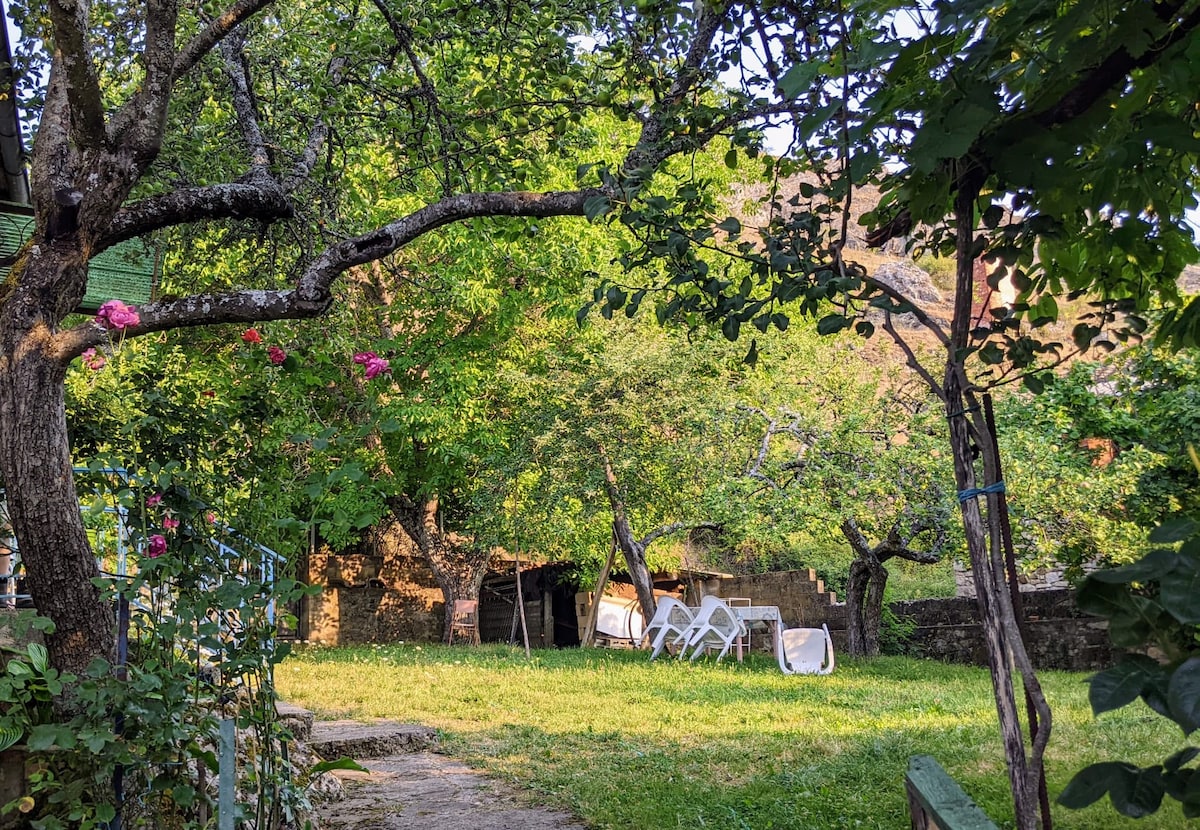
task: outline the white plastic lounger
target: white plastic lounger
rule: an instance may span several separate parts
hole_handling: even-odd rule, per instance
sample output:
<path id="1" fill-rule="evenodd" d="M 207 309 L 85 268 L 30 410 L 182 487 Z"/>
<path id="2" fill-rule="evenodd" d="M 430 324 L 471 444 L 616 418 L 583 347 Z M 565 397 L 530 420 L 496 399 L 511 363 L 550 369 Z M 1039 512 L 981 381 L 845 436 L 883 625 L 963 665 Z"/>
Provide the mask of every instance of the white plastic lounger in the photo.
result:
<path id="1" fill-rule="evenodd" d="M 823 624 L 821 628 L 795 628 L 782 631 L 780 647 L 778 655 L 780 669 L 785 674 L 828 674 L 833 671 L 835 663 L 833 646 L 827 626 Z"/>

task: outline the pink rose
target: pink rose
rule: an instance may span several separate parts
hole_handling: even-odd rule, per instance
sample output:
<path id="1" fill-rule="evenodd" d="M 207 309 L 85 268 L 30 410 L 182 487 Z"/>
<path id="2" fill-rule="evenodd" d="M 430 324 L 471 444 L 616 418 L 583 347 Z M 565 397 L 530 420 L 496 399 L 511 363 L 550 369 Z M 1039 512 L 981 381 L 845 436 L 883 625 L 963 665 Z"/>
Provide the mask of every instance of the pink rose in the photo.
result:
<path id="1" fill-rule="evenodd" d="M 380 374 L 390 371 L 389 361 L 384 358 L 373 357 L 365 362 L 365 377 L 369 380 L 374 378 Z"/>
<path id="2" fill-rule="evenodd" d="M 135 307 L 114 299 L 110 299 L 101 305 L 95 317 L 96 322 L 105 328 L 119 330 L 140 324 L 140 318 Z"/>
<path id="3" fill-rule="evenodd" d="M 365 365 L 371 360 L 377 359 L 376 353 L 369 351 L 354 354 L 353 360 L 356 364 Z"/>
<path id="4" fill-rule="evenodd" d="M 94 371 L 103 368 L 106 364 L 106 359 L 103 355 L 98 353 L 95 348 L 87 348 L 80 356 L 84 366 Z"/>
<path id="5" fill-rule="evenodd" d="M 147 552 L 148 558 L 157 558 L 167 551 L 167 543 L 165 539 L 162 535 L 156 534 L 150 537 Z"/>
<path id="6" fill-rule="evenodd" d="M 254 328 L 252 327 L 245 330 L 241 336 L 241 339 L 246 343 L 252 345 L 262 343 L 262 335 Z"/>
<path id="7" fill-rule="evenodd" d="M 210 524 L 215 524 L 217 520 L 216 515 L 210 511 L 205 513 L 205 517 L 206 521 Z"/>
<path id="8" fill-rule="evenodd" d="M 173 530 L 179 527 L 180 523 L 179 519 L 171 516 L 165 516 L 162 521 L 163 528 L 167 530 Z"/>
<path id="9" fill-rule="evenodd" d="M 270 346 L 268 349 L 268 358 L 273 365 L 280 365 L 285 362 L 287 355 L 283 349 L 277 346 Z"/>
<path id="10" fill-rule="evenodd" d="M 162 502 L 163 497 L 161 493 L 155 493 L 146 499 L 146 507 L 151 508 L 156 506 Z"/>

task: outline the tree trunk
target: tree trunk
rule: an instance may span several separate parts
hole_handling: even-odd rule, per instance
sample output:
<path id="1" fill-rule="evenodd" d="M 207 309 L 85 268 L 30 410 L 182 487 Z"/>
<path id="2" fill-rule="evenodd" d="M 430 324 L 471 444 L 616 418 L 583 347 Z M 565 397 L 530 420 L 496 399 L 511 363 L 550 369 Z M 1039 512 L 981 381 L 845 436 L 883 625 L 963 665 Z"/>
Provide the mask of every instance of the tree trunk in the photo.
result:
<path id="1" fill-rule="evenodd" d="M 852 656 L 866 656 L 868 647 L 866 633 L 863 623 L 863 610 L 866 599 L 867 589 L 870 578 L 870 570 L 865 560 L 855 557 L 850 566 L 846 600 L 848 641 L 847 646 L 848 654 Z"/>
<path id="2" fill-rule="evenodd" d="M 12 523 L 28 587 L 39 613 L 54 621 L 55 630 L 46 641 L 53 665 L 62 672 L 81 673 L 96 656 L 111 658 L 115 642 L 114 619 L 93 582 L 99 572 L 84 529 L 74 484 L 65 414 L 64 391 L 65 366 L 47 353 L 52 330 L 40 313 L 30 315 L 36 322 L 32 325 L 21 319 L 22 297 L 8 302 L 0 321 L 3 356 L 0 360 L 0 461 Z"/>
<path id="3" fill-rule="evenodd" d="M 977 599 L 1013 800 L 1017 830 L 1035 830 L 1039 811 L 1036 786 L 1030 786 L 1029 764 L 1013 686 L 1012 655 L 1017 649 L 1024 656 L 1024 649 L 1004 583 L 1002 551 L 989 549 L 989 534 L 980 507 L 979 498 L 965 492 L 977 488 L 973 440 L 988 444 L 981 417 L 973 430 L 970 412 L 976 409 L 961 357 L 969 341 L 974 293 L 973 270 L 976 253 L 974 246 L 975 201 L 980 188 L 968 173 L 960 183 L 955 195 L 956 255 L 956 283 L 955 306 L 944 376 L 944 396 L 957 486 L 960 494 L 960 510 L 976 588 Z M 994 495 L 990 496 L 989 517 L 996 518 Z M 1035 752 L 1034 765 L 1040 765 L 1039 753 Z M 991 447 L 983 447 L 985 458 Z"/>
<path id="4" fill-rule="evenodd" d="M 434 494 L 421 503 L 415 503 L 407 499 L 390 499 L 389 505 L 400 526 L 413 541 L 429 564 L 445 600 L 442 637 L 449 636 L 455 600 L 477 600 L 490 560 L 490 551 L 473 548 L 470 540 L 455 533 L 447 533 L 439 524 L 438 510 L 439 498 Z"/>
<path id="5" fill-rule="evenodd" d="M 652 579 L 645 557 L 645 545 L 634 537 L 628 518 L 626 509 L 615 474 L 604 450 L 600 448 L 600 454 L 604 464 L 606 489 L 613 515 L 613 534 L 624 556 L 631 579 L 635 588 L 644 620 L 648 622 L 653 618 L 656 608 Z"/>
<path id="6" fill-rule="evenodd" d="M 888 575 L 886 569 L 853 519 L 847 519 L 841 524 L 841 529 L 855 551 L 855 559 L 851 562 L 847 591 L 848 653 L 853 656 L 877 656 L 879 652 L 879 634 L 881 622 L 883 597 Z"/>
<path id="7" fill-rule="evenodd" d="M 883 603 L 888 573 L 883 564 L 876 561 L 870 571 L 865 601 L 861 610 L 862 617 L 861 621 L 864 637 L 864 656 L 873 657 L 879 655 L 879 645 Z"/>

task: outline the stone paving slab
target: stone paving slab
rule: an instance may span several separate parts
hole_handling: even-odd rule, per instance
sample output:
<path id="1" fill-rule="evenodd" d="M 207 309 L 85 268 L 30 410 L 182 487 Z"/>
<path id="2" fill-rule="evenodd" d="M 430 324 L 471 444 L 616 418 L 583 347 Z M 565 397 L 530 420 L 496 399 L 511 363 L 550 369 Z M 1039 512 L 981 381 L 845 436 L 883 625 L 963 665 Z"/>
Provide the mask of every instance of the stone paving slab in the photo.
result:
<path id="1" fill-rule="evenodd" d="M 385 721 L 370 723 L 343 720 L 339 721 L 318 721 L 314 723 L 307 743 L 311 750 L 326 760 L 335 760 L 344 756 L 359 760 L 386 757 L 408 752 L 418 752 L 431 749 L 437 745 L 436 730 L 426 726 Z"/>
<path id="2" fill-rule="evenodd" d="M 336 771 L 346 790 L 346 799 L 321 805 L 318 809 L 323 830 L 423 830 L 428 827 L 443 830 L 584 830 L 585 826 L 570 814 L 560 811 L 522 805 L 499 785 L 475 773 L 467 766 L 449 757 L 432 752 L 413 752 L 405 754 L 365 761 L 368 773 Z"/>

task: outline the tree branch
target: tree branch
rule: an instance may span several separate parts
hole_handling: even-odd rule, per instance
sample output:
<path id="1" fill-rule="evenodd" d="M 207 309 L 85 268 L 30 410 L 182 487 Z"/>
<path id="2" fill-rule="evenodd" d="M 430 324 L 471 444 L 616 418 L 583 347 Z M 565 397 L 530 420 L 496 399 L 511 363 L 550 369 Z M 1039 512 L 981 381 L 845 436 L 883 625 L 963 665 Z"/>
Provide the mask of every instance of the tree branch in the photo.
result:
<path id="1" fill-rule="evenodd" d="M 254 219 L 266 222 L 289 218 L 293 215 L 293 208 L 276 181 L 264 176 L 254 180 L 196 188 L 185 188 L 129 204 L 117 212 L 104 236 L 96 244 L 93 254 L 120 242 L 164 228 L 198 221 L 221 219 Z"/>
<path id="2" fill-rule="evenodd" d="M 328 138 L 328 125 L 319 117 L 310 131 L 309 138 L 290 172 L 284 179 L 282 184 L 285 193 L 292 194 L 309 179 L 318 162 L 320 149 Z M 332 59 L 327 70 L 333 87 L 337 87 L 342 83 L 343 73 L 346 66 L 346 59 L 339 54 Z"/>
<path id="3" fill-rule="evenodd" d="M 270 159 L 258 120 L 258 115 L 250 89 L 250 80 L 247 69 L 242 59 L 242 51 L 245 42 L 244 31 L 240 30 L 230 34 L 220 44 L 224 72 L 230 84 L 232 101 L 238 125 L 250 156 L 251 170 L 268 174 Z"/>
<path id="4" fill-rule="evenodd" d="M 139 308 L 140 324 L 123 329 L 120 334 L 126 339 L 170 329 L 232 323 L 249 323 L 274 320 L 313 318 L 327 311 L 328 304 L 314 304 L 305 301 L 295 289 L 279 290 L 246 289 L 223 294 L 195 295 L 181 299 L 151 303 Z M 109 340 L 111 333 L 94 321 L 88 321 L 58 334 L 53 338 L 52 353 L 56 359 L 65 362 L 80 354 L 86 348 L 100 346 Z"/>
<path id="5" fill-rule="evenodd" d="M 840 529 L 850 544 L 857 557 L 865 559 L 871 558 L 872 553 L 871 546 L 853 518 L 846 518 L 840 525 Z"/>
<path id="6" fill-rule="evenodd" d="M 73 141 L 82 148 L 101 149 L 107 140 L 101 91 L 87 36 L 90 3 L 85 0 L 50 0 L 49 11 L 52 27 L 55 54 L 51 71 L 63 73 L 71 115 L 69 126 Z"/>
<path id="7" fill-rule="evenodd" d="M 1013 123 L 1012 132 L 1019 133 L 1030 123 L 1046 129 L 1068 122 L 1082 115 L 1119 84 L 1133 70 L 1149 67 L 1159 60 L 1163 52 L 1189 35 L 1200 25 L 1200 7 L 1152 42 L 1138 57 L 1131 55 L 1123 45 L 1106 57 L 1052 105 Z M 1177 2 L 1170 4 L 1155 4 L 1155 13 L 1165 23 L 1170 22 L 1187 3 Z"/>
<path id="8" fill-rule="evenodd" d="M 180 50 L 175 60 L 172 76 L 177 79 L 189 71 L 227 35 L 242 23 L 263 9 L 272 4 L 275 0 L 240 0 L 212 21 Z"/>
<path id="9" fill-rule="evenodd" d="M 937 337 L 940 343 L 944 346 L 949 345 L 949 337 L 942 327 L 923 309 L 912 301 L 901 292 L 885 282 L 867 276 L 862 278 L 864 284 L 884 294 L 898 303 L 907 306 L 911 309 L 902 313 L 910 313 L 926 328 Z"/>
<path id="10" fill-rule="evenodd" d="M 235 28 L 275 0 L 240 0 L 214 19 L 174 55 L 174 17 L 171 23 L 171 48 L 173 57 L 169 57 L 162 42 L 156 45 L 148 43 L 147 50 L 154 49 L 155 73 L 154 90 L 145 89 L 126 102 L 112 119 L 112 134 L 118 141 L 135 136 L 140 153 L 156 152 L 161 140 L 163 124 L 174 81 L 188 72 Z M 172 7 L 173 13 L 177 4 L 174 0 L 157 0 L 158 4 L 165 3 Z M 154 135 L 145 131 L 153 124 Z"/>
<path id="11" fill-rule="evenodd" d="M 300 279 L 296 289 L 307 303 L 327 305 L 330 287 L 339 274 L 349 268 L 387 256 L 422 235 L 451 223 L 465 219 L 492 216 L 549 217 L 553 216 L 584 215 L 584 206 L 589 198 L 610 195 L 599 187 L 576 191 L 538 192 L 507 192 L 462 194 L 448 197 L 373 231 L 329 247 L 312 262 Z"/>
<path id="12" fill-rule="evenodd" d="M 713 5 L 701 3 L 693 7 L 698 10 L 694 34 L 687 53 L 669 90 L 657 103 L 645 119 L 637 142 L 627 155 L 623 165 L 623 175 L 632 179 L 635 186 L 640 185 L 645 172 L 655 169 L 666 158 L 683 149 L 678 141 L 669 146 L 664 142 L 667 132 L 667 123 L 670 112 L 694 87 L 701 76 L 700 69 L 732 4 Z"/>
<path id="13" fill-rule="evenodd" d="M 890 312 L 885 312 L 883 328 L 902 351 L 905 356 L 906 364 L 921 377 L 931 391 L 944 403 L 946 402 L 946 394 L 945 390 L 932 374 L 920 361 L 911 347 L 896 329 Z"/>
<path id="14" fill-rule="evenodd" d="M 678 531 L 686 529 L 690 530 L 694 529 L 705 528 L 715 530 L 720 530 L 720 524 L 705 522 L 695 523 L 677 522 L 659 528 L 644 537 L 639 543 L 643 548 L 647 547 L 653 542 L 665 535 L 669 535 Z"/>
<path id="15" fill-rule="evenodd" d="M 175 35 L 178 7 L 176 0 L 150 0 L 147 5 L 145 46 L 142 54 L 145 76 L 138 90 L 122 109 L 122 115 L 130 114 L 114 123 L 113 144 L 131 149 L 139 167 L 143 168 L 158 155 L 161 145 L 174 78 L 173 67 L 175 56 Z"/>

